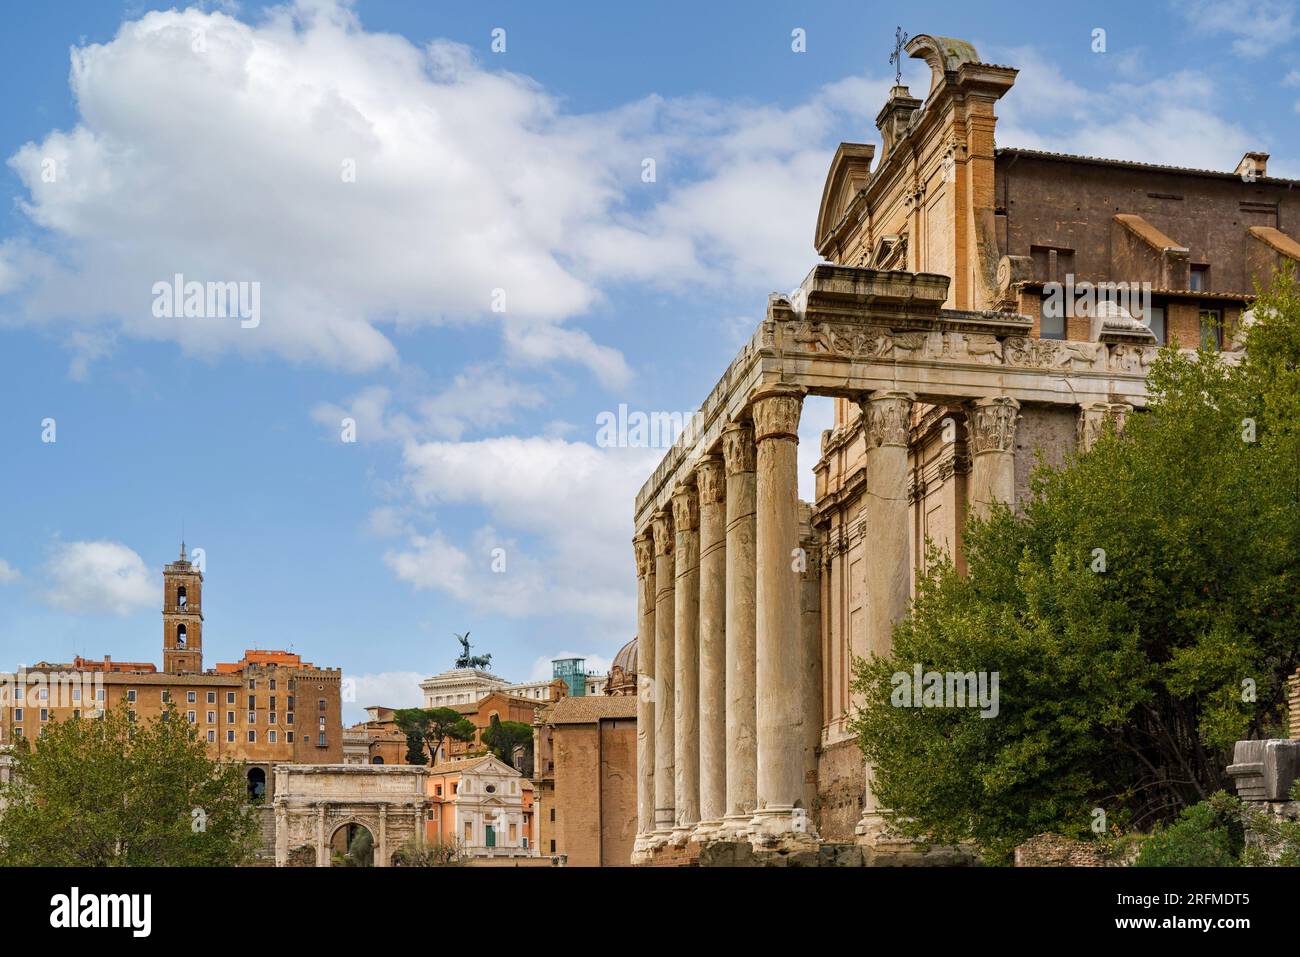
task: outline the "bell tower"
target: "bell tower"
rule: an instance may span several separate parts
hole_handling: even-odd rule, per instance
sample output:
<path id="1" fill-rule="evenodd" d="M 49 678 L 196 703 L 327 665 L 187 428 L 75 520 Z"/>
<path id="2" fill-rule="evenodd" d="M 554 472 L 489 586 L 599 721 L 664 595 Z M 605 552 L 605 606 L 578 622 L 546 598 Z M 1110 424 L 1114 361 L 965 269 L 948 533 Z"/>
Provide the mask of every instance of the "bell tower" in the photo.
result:
<path id="1" fill-rule="evenodd" d="M 201 596 L 203 575 L 188 559 L 183 541 L 179 559 L 164 566 L 164 617 L 163 671 L 169 673 L 197 673 L 202 671 L 202 625 Z"/>

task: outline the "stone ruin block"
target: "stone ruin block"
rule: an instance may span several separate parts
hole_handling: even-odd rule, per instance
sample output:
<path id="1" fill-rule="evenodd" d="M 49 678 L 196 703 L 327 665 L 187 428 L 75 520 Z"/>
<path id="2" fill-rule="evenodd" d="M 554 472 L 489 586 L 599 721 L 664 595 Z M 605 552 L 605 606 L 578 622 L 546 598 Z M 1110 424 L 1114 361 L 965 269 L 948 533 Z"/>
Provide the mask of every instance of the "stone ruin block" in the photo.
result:
<path id="1" fill-rule="evenodd" d="M 1300 740 L 1244 740 L 1235 743 L 1232 765 L 1227 768 L 1228 775 L 1233 778 L 1238 796 L 1247 801 L 1287 801 L 1294 782 L 1300 774 Z"/>

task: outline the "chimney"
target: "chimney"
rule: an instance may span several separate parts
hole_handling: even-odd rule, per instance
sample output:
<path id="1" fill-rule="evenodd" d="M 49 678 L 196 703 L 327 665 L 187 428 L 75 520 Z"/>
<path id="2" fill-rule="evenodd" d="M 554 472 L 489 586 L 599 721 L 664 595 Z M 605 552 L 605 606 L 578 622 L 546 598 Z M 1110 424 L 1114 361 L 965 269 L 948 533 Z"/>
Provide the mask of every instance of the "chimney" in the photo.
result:
<path id="1" fill-rule="evenodd" d="M 1253 182 L 1258 178 L 1266 176 L 1267 163 L 1270 154 L 1264 152 L 1250 151 L 1245 153 L 1234 172 L 1246 182 Z"/>

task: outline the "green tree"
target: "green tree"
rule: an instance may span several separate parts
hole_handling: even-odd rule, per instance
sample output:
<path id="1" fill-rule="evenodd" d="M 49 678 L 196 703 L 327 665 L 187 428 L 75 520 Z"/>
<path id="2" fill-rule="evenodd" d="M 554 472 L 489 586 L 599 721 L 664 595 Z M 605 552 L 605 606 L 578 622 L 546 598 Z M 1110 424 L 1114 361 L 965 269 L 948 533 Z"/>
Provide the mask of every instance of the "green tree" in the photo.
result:
<path id="1" fill-rule="evenodd" d="M 248 862 L 257 844 L 257 822 L 246 806 L 246 787 L 242 765 L 210 760 L 193 726 L 170 708 L 166 714 L 146 722 L 133 722 L 125 710 L 108 710 L 102 718 L 77 718 L 47 724 L 35 747 L 25 738 L 15 743 L 11 780 L 0 788 L 6 808 L 0 819 L 0 864 L 11 866 L 231 866 Z"/>
<path id="2" fill-rule="evenodd" d="M 394 712 L 394 718 L 398 728 L 406 735 L 408 746 L 408 761 L 414 753 L 427 754 L 430 764 L 437 764 L 439 750 L 450 740 L 469 742 L 474 740 L 476 728 L 455 709 L 443 707 L 430 709 L 420 708 L 400 709 Z"/>
<path id="3" fill-rule="evenodd" d="M 395 854 L 396 866 L 421 867 L 450 866 L 460 866 L 467 862 L 468 856 L 459 842 L 454 840 L 447 843 L 439 842 L 428 842 L 414 838 L 404 843 Z"/>
<path id="4" fill-rule="evenodd" d="M 1123 435 L 1107 432 L 1091 450 L 1058 469 L 1038 468 L 1022 515 L 1002 508 L 965 529 L 966 576 L 936 552 L 929 557 L 910 615 L 896 627 L 891 655 L 855 663 L 855 688 L 865 701 L 853 724 L 875 772 L 874 789 L 902 832 L 939 842 L 973 841 L 991 861 L 1007 861 L 1016 843 L 1045 830 L 1087 838 L 1103 820 L 1107 828 L 1148 830 L 1221 788 L 1233 740 L 1277 734 L 1284 714 L 1284 682 L 1300 658 L 1300 299 L 1293 270 L 1286 270 L 1257 301 L 1244 359 L 1237 363 L 1205 349 L 1193 357 L 1166 346 L 1150 370 L 1148 411 L 1129 416 Z M 892 676 L 918 663 L 927 671 L 999 672 L 998 717 L 984 719 L 974 709 L 892 707 Z"/>
<path id="5" fill-rule="evenodd" d="M 497 715 L 492 715 L 488 729 L 482 734 L 482 739 L 496 757 L 508 764 L 512 763 L 513 748 L 518 745 L 525 745 L 531 755 L 533 739 L 533 730 L 530 725 L 516 721 L 501 721 Z"/>

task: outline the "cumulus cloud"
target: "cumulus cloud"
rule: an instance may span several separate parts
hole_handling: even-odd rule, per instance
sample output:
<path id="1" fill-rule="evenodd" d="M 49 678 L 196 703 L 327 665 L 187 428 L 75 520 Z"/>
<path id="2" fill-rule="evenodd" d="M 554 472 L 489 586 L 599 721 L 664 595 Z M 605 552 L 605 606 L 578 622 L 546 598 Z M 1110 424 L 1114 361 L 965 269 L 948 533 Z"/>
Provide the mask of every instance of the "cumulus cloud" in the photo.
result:
<path id="1" fill-rule="evenodd" d="M 344 703 L 344 720 L 354 723 L 365 719 L 364 708 L 377 705 L 396 708 L 421 706 L 424 700 L 418 684 L 428 676 L 415 672 L 400 671 L 394 672 L 371 673 L 344 677 L 353 682 L 356 700 Z"/>
<path id="2" fill-rule="evenodd" d="M 1015 146 L 1075 154 L 1208 169 L 1232 169 L 1245 151 L 1261 147 L 1260 136 L 1215 112 L 1220 92 L 1208 76 L 1195 70 L 1180 70 L 1142 83 L 1119 78 L 1100 88 L 1085 87 L 1067 78 L 1056 65 L 1031 46 L 996 50 L 997 61 L 1015 64 L 1020 71 L 1014 87 L 999 104 L 998 146 Z"/>
<path id="3" fill-rule="evenodd" d="M 668 285 L 687 282 L 798 281 L 811 259 L 812 218 L 835 128 L 877 100 L 887 84 L 852 79 L 830 85 L 800 106 L 785 111 L 698 98 L 673 101 L 653 96 L 601 114 L 566 114 L 556 98 L 528 77 L 485 68 L 466 47 L 438 39 L 422 48 L 397 35 L 367 32 L 346 4 L 303 2 L 275 9 L 256 26 L 221 12 L 157 10 L 123 25 L 112 41 L 73 48 L 71 83 L 79 114 L 78 125 L 24 145 L 8 161 L 28 193 L 18 206 L 48 239 L 0 244 L 0 292 L 22 289 L 22 315 L 29 321 L 114 322 L 128 337 L 176 341 L 188 354 L 265 353 L 350 370 L 375 369 L 398 360 L 388 327 L 498 320 L 508 360 L 528 364 L 565 362 L 587 367 L 607 386 L 622 385 L 631 374 L 623 355 L 569 322 L 602 300 L 605 284 L 630 279 Z M 260 320 L 254 329 L 229 319 L 172 319 L 153 316 L 154 283 L 185 281 L 259 283 Z M 657 158 L 661 179 L 641 180 L 645 157 Z M 77 370 L 98 354 L 83 347 Z"/>
<path id="4" fill-rule="evenodd" d="M 21 576 L 20 571 L 2 558 L 0 560 L 0 584 L 8 584 L 17 581 Z"/>
<path id="5" fill-rule="evenodd" d="M 44 578 L 50 585 L 42 594 L 43 600 L 53 608 L 85 614 L 107 614 L 124 616 L 155 605 L 160 601 L 157 583 L 140 556 L 125 544 L 109 541 L 76 541 L 57 545 L 44 568 Z"/>
<path id="6" fill-rule="evenodd" d="M 403 485 L 420 507 L 479 508 L 488 519 L 464 544 L 450 541 L 444 532 L 409 529 L 404 544 L 388 553 L 385 560 L 397 576 L 417 588 L 436 589 L 501 614 L 523 616 L 574 613 L 612 624 L 627 624 L 634 615 L 634 571 L 632 565 L 632 502 L 662 450 L 602 448 L 558 438 L 508 436 L 469 442 L 412 442 L 405 447 Z"/>
<path id="7" fill-rule="evenodd" d="M 1232 50 L 1238 55 L 1252 59 L 1262 57 L 1283 46 L 1300 36 L 1300 17 L 1294 0 L 1183 0 L 1175 5 L 1197 32 L 1213 35 L 1227 35 L 1233 37 Z"/>

